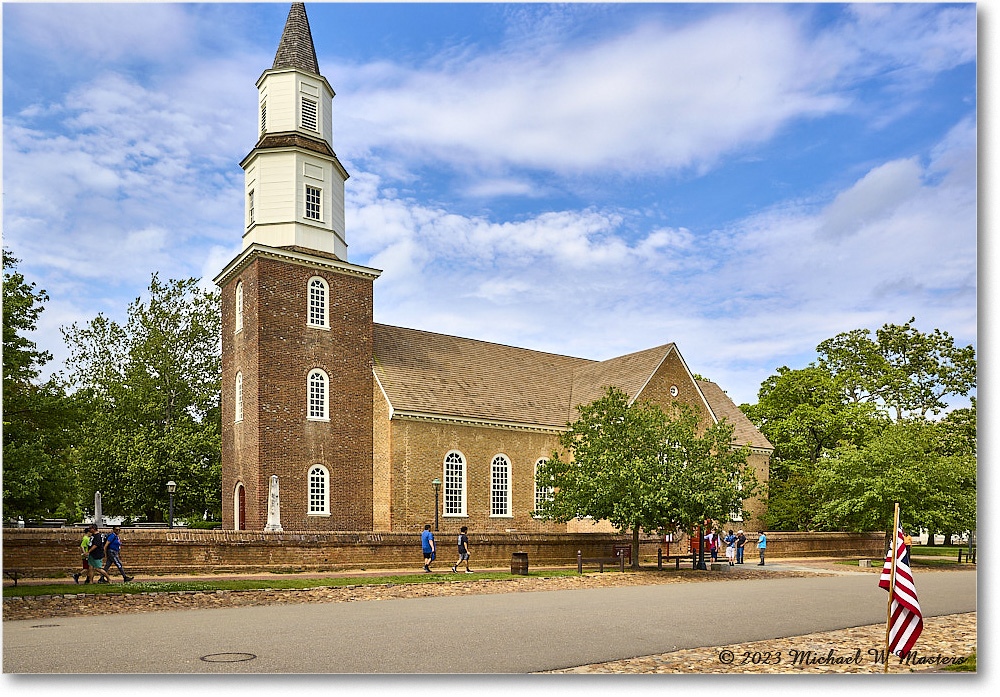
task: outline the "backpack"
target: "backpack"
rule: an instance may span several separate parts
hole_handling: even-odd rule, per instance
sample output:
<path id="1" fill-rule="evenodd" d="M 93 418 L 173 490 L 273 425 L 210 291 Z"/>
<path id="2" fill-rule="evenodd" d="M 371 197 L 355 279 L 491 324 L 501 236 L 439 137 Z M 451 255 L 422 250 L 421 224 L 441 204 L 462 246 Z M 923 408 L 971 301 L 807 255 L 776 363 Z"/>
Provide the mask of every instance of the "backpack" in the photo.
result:
<path id="1" fill-rule="evenodd" d="M 104 544 L 105 540 L 99 532 L 92 535 L 90 541 L 91 546 L 97 545 L 97 547 L 89 552 L 89 556 L 96 559 L 103 558 L 104 556 Z"/>

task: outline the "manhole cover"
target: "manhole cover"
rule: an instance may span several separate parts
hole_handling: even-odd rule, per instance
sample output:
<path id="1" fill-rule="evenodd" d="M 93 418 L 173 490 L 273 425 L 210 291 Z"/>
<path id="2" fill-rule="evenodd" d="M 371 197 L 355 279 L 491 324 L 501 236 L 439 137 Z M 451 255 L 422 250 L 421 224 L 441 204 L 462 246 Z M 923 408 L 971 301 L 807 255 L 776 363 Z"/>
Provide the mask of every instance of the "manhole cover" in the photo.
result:
<path id="1" fill-rule="evenodd" d="M 54 627 L 58 627 L 62 625 L 56 624 L 41 624 L 39 625 L 34 625 L 30 628 L 37 628 Z"/>
<path id="2" fill-rule="evenodd" d="M 201 660 L 207 662 L 239 662 L 252 660 L 256 658 L 256 655 L 249 653 L 217 653 L 206 655 L 201 657 Z"/>

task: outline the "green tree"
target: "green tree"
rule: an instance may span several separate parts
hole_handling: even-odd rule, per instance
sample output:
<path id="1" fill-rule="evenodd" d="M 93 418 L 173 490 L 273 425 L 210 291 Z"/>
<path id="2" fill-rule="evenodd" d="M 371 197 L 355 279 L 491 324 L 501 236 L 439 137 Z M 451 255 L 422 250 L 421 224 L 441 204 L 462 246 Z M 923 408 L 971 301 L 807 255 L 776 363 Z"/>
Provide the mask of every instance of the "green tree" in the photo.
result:
<path id="1" fill-rule="evenodd" d="M 847 443 L 861 444 L 884 427 L 887 421 L 874 404 L 849 401 L 831 373 L 824 367 L 813 364 L 803 369 L 793 370 L 784 366 L 761 384 L 756 405 L 743 404 L 740 408 L 761 431 L 775 447 L 770 464 L 765 522 L 770 529 L 785 530 L 800 530 L 814 528 L 813 513 L 818 502 L 814 490 L 817 463 L 828 450 Z"/>
<path id="2" fill-rule="evenodd" d="M 864 445 L 845 445 L 831 451 L 817 477 L 817 492 L 822 502 L 814 513 L 817 520 L 833 527 L 855 531 L 885 529 L 888 548 L 894 503 L 899 502 L 904 526 L 955 532 L 975 528 L 976 467 L 974 453 L 946 454 L 941 451 L 941 425 L 919 419 L 894 422 Z"/>
<path id="3" fill-rule="evenodd" d="M 75 441 L 83 396 L 68 397 L 63 384 L 55 377 L 39 384 L 40 369 L 52 358 L 48 352 L 40 350 L 25 334 L 34 330 L 48 296 L 16 270 L 18 261 L 5 249 L 3 253 L 4 280 L 3 285 L 3 504 L 6 517 L 75 517 L 76 483 L 72 445 Z"/>
<path id="4" fill-rule="evenodd" d="M 149 520 L 161 520 L 167 507 L 166 482 L 173 479 L 178 485 L 175 501 L 176 513 L 221 512 L 220 397 L 220 318 L 218 293 L 199 290 L 196 278 L 162 282 L 154 275 L 150 283 L 148 300 L 137 299 L 128 307 L 128 320 L 123 326 L 101 315 L 84 326 L 73 325 L 62 330 L 71 355 L 67 362 L 74 383 L 94 394 L 96 408 L 84 425 L 84 438 L 80 448 L 81 478 L 88 493 L 100 489 L 107 514 L 142 515 Z"/>
<path id="5" fill-rule="evenodd" d="M 699 436 L 700 421 L 696 411 L 678 403 L 671 419 L 657 405 L 640 401 L 630 403 L 626 393 L 611 386 L 599 400 L 579 407 L 579 417 L 560 437 L 560 445 L 566 453 L 554 452 L 549 460 L 538 467 L 537 486 L 553 488 L 552 497 L 540 503 L 535 515 L 563 522 L 580 517 L 607 520 L 620 530 L 632 532 L 632 568 L 638 568 L 639 534 L 695 524 L 706 518 L 727 518 L 733 511 L 742 511 L 743 502 L 756 489 L 756 478 L 747 466 L 747 449 L 733 449 L 731 425 L 714 424 Z"/>
<path id="6" fill-rule="evenodd" d="M 930 333 L 919 332 L 913 325 L 914 317 L 904 325 L 886 324 L 876 332 L 874 340 L 868 329 L 858 329 L 838 335 L 819 344 L 820 365 L 827 368 L 841 386 L 850 401 L 878 403 L 893 412 L 897 420 L 910 416 L 924 417 L 942 412 L 948 406 L 945 397 L 956 395 L 967 396 L 976 387 L 976 360 L 974 346 L 958 347 L 949 333 L 936 328 Z"/>

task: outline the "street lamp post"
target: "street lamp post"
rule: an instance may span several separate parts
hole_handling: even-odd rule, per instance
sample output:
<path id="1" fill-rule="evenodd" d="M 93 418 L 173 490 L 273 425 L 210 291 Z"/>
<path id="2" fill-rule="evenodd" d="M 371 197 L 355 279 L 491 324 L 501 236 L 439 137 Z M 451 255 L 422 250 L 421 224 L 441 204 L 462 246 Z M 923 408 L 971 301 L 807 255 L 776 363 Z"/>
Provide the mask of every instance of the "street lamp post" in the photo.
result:
<path id="1" fill-rule="evenodd" d="M 441 486 L 441 482 L 437 477 L 431 482 L 434 488 L 435 500 L 435 531 L 439 531 L 439 516 L 438 512 L 439 508 L 439 491 Z"/>
<path id="2" fill-rule="evenodd" d="M 173 513 L 174 509 L 173 496 L 177 486 L 175 482 L 171 480 L 172 481 L 168 481 L 166 486 L 169 494 L 169 528 L 173 528 Z"/>

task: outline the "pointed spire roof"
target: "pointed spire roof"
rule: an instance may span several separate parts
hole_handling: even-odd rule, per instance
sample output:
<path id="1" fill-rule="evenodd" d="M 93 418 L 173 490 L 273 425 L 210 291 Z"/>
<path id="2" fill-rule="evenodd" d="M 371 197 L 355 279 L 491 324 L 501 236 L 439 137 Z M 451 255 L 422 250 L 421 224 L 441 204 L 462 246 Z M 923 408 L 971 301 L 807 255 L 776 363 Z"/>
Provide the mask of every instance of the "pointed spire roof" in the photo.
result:
<path id="1" fill-rule="evenodd" d="M 293 68 L 302 70 L 319 75 L 320 73 L 304 3 L 292 3 L 280 43 L 274 60 L 273 69 Z"/>

